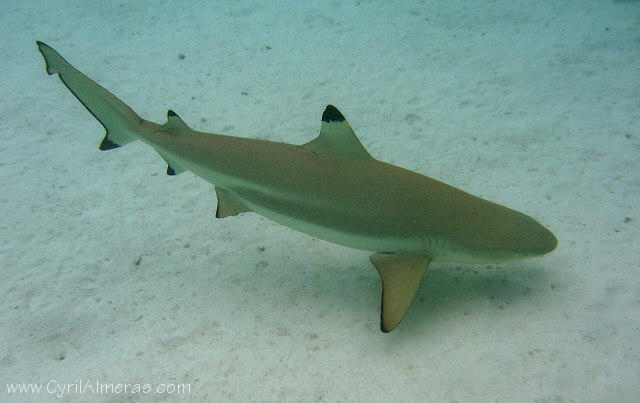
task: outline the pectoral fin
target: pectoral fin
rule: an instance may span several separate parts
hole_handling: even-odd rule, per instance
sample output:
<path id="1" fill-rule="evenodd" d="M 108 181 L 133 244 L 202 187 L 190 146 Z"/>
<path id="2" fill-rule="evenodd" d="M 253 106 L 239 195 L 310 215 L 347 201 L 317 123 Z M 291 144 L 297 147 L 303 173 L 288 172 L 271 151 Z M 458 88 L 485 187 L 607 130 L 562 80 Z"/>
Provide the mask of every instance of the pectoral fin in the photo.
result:
<path id="1" fill-rule="evenodd" d="M 429 257 L 409 255 L 376 253 L 371 255 L 370 259 L 378 271 L 381 278 L 382 284 L 381 321 L 380 327 L 382 331 L 386 333 L 394 329 L 402 320 L 406 314 L 417 291 L 421 283 L 422 278 L 431 260 Z"/>

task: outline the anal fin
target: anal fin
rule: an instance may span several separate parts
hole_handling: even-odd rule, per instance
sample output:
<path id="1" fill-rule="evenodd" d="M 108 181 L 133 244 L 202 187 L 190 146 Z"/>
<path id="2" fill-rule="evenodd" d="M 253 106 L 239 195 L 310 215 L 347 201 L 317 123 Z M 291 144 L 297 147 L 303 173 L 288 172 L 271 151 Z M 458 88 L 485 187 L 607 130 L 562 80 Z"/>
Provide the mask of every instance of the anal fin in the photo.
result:
<path id="1" fill-rule="evenodd" d="M 379 273 L 382 283 L 381 321 L 380 326 L 382 331 L 386 333 L 394 329 L 402 320 L 405 316 L 420 285 L 424 274 L 431 260 L 429 257 L 412 255 L 376 253 L 370 256 L 370 260 L 375 266 Z"/>
<path id="2" fill-rule="evenodd" d="M 167 172 L 166 170 L 167 175 L 173 176 L 182 173 L 186 171 L 182 166 L 166 155 L 162 154 L 160 154 L 167 164 Z"/>

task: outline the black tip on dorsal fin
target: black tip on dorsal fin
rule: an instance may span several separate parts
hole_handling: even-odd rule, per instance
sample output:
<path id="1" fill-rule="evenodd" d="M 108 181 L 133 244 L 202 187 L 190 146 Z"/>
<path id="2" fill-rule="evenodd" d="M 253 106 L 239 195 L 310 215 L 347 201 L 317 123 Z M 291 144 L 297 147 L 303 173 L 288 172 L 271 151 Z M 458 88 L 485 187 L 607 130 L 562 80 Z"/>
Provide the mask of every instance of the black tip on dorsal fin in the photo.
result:
<path id="1" fill-rule="evenodd" d="M 346 120 L 345 118 L 339 110 L 332 105 L 328 105 L 323 113 L 322 117 L 322 121 L 325 122 L 342 122 Z"/>
<path id="2" fill-rule="evenodd" d="M 179 115 L 172 110 L 167 110 L 167 122 L 163 126 L 164 129 L 181 129 L 179 130 L 189 129 L 188 125 L 179 117 Z"/>
<path id="3" fill-rule="evenodd" d="M 372 158 L 362 145 L 343 115 L 337 108 L 332 105 L 327 105 L 322 115 L 322 121 L 319 135 L 313 140 L 303 145 L 302 147 L 315 152 L 331 152 L 354 158 Z"/>

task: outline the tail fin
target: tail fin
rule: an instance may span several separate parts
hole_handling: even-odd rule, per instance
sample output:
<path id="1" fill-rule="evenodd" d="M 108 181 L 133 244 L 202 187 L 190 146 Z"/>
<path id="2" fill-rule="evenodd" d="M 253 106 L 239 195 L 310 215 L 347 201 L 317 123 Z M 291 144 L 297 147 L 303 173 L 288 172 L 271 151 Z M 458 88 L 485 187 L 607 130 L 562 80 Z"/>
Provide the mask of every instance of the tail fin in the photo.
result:
<path id="1" fill-rule="evenodd" d="M 73 94 L 98 121 L 103 125 L 107 132 L 100 146 L 100 150 L 108 150 L 122 146 L 136 139 L 130 134 L 136 126 L 140 125 L 144 121 L 138 115 L 119 99 L 70 65 L 63 57 L 52 48 L 42 42 L 37 41 L 37 45 L 45 60 L 47 71 L 49 75 L 57 73 L 62 81 Z"/>

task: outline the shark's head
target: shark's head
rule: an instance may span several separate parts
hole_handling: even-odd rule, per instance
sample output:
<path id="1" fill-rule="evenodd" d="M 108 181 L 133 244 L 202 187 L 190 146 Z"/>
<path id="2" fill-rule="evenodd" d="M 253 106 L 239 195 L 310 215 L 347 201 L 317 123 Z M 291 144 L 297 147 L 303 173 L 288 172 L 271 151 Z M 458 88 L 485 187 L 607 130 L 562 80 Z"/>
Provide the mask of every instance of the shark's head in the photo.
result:
<path id="1" fill-rule="evenodd" d="M 447 260 L 474 263 L 497 263 L 523 259 L 547 254 L 555 249 L 558 243 L 556 237 L 545 227 L 529 216 L 502 206 L 495 205 L 495 209 L 485 210 L 485 214 L 477 215 L 468 219 L 466 226 L 461 226 L 462 230 L 458 232 L 459 236 L 452 240 L 454 245 L 450 246 L 444 253 L 443 260 Z"/>
<path id="2" fill-rule="evenodd" d="M 509 214 L 502 214 L 498 217 L 494 217 L 494 224 L 486 227 L 485 241 L 483 241 L 487 257 L 493 257 L 497 261 L 509 261 L 544 255 L 552 251 L 556 248 L 558 243 L 556 238 L 552 232 L 531 217 L 513 210 L 509 210 Z"/>
<path id="3" fill-rule="evenodd" d="M 546 254 L 552 251 L 556 248 L 558 243 L 556 238 L 552 232 L 532 218 L 523 214 L 518 221 L 520 223 L 515 227 L 508 228 L 505 235 L 507 239 L 505 245 L 507 246 L 507 250 L 513 253 L 518 257 L 524 258 L 538 256 Z"/>

